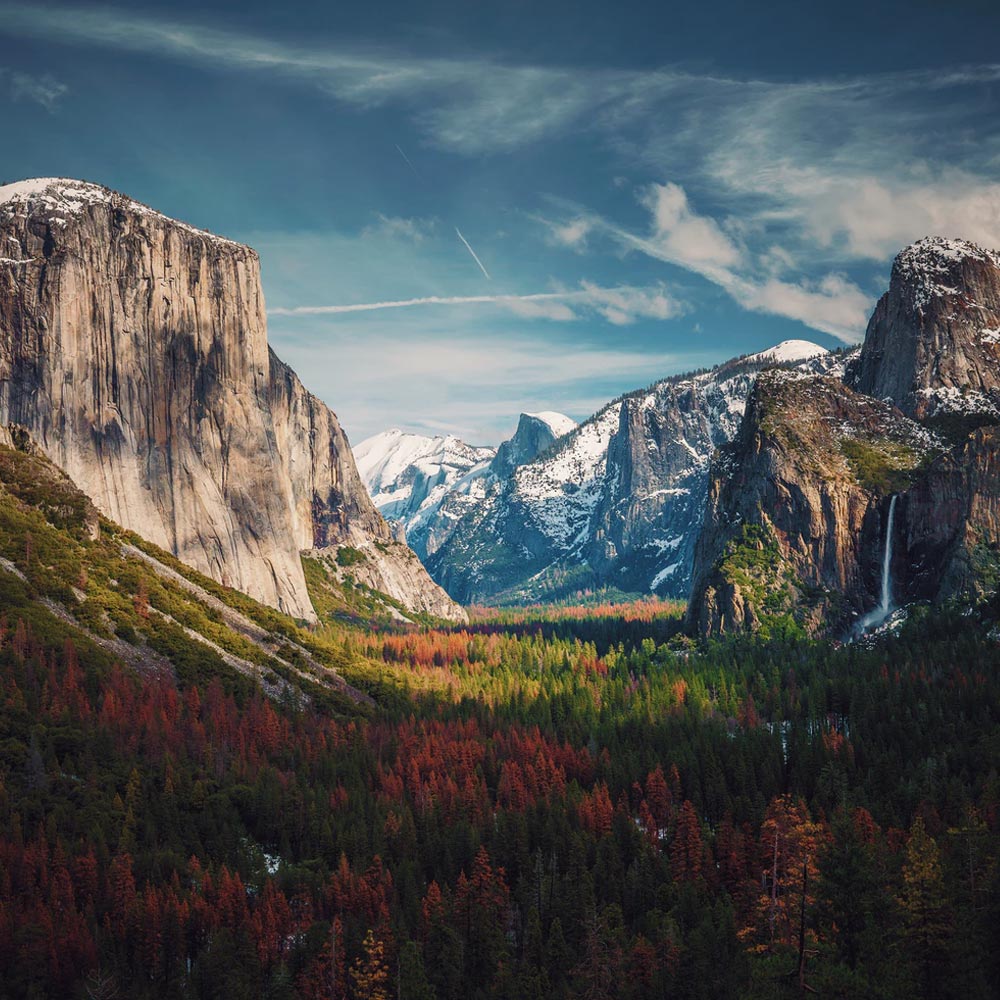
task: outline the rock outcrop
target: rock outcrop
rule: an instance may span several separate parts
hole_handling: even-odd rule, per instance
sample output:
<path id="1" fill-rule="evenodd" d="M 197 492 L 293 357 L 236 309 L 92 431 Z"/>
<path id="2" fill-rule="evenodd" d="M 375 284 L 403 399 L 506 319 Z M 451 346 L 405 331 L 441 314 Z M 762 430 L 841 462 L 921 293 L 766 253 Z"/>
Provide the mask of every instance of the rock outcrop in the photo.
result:
<path id="1" fill-rule="evenodd" d="M 965 241 L 928 237 L 904 249 L 894 261 L 889 289 L 880 299 L 871 318 L 858 361 L 848 370 L 847 383 L 856 390 L 879 399 L 890 398 L 905 414 L 921 419 L 959 415 L 1000 418 L 1000 254 Z"/>
<path id="2" fill-rule="evenodd" d="M 836 379 L 775 370 L 758 377 L 737 437 L 714 460 L 703 529 L 697 545 L 689 622 L 702 635 L 757 630 L 792 621 L 812 633 L 842 634 L 878 602 L 881 560 L 884 552 L 889 497 L 907 487 L 919 468 L 940 447 L 937 438 L 889 404 L 849 391 Z"/>
<path id="3" fill-rule="evenodd" d="M 0 422 L 22 424 L 48 456 L 67 473 L 107 516 L 139 533 L 214 578 L 301 619 L 314 619 L 299 555 L 300 550 L 342 544 L 359 537 L 389 541 L 390 533 L 361 486 L 347 442 L 332 411 L 306 392 L 296 377 L 269 352 L 257 254 L 251 249 L 168 218 L 120 194 L 84 182 L 44 179 L 0 187 Z M 409 608 L 442 600 L 434 584 L 425 577 L 404 600 Z"/>
<path id="4" fill-rule="evenodd" d="M 500 445 L 490 467 L 491 474 L 498 479 L 503 479 L 511 475 L 516 468 L 533 460 L 554 444 L 560 438 L 571 431 L 576 427 L 576 422 L 561 414 L 549 412 L 535 414 L 525 413 L 520 414 L 518 425 L 513 436 Z"/>
<path id="5" fill-rule="evenodd" d="M 960 445 L 937 459 L 903 497 L 899 553 L 895 568 L 900 585 L 899 601 L 957 599 L 974 600 L 994 591 L 1000 586 L 1000 427 L 978 428 Z"/>
<path id="6" fill-rule="evenodd" d="M 792 622 L 812 633 L 844 634 L 881 600 L 882 610 L 916 600 L 976 599 L 1000 586 L 1000 305 L 1000 255 L 963 241 L 928 237 L 903 250 L 894 262 L 890 287 L 874 310 L 860 354 L 847 365 L 844 380 L 854 391 L 826 381 L 766 376 L 758 384 L 736 440 L 714 463 L 704 532 L 698 544 L 688 623 L 703 634 L 762 628 L 779 621 Z"/>

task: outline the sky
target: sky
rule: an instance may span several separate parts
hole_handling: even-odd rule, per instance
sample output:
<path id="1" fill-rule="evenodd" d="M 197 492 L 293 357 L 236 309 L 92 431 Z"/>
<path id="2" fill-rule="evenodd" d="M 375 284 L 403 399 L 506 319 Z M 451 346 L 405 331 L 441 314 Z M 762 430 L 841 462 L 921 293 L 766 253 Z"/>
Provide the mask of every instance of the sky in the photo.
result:
<path id="1" fill-rule="evenodd" d="M 35 176 L 75 177 L 107 184 L 172 216 L 254 246 L 260 254 L 271 345 L 336 412 L 353 442 L 392 426 L 493 445 L 513 431 L 520 411 L 558 410 L 580 420 L 620 393 L 795 337 L 833 348 L 858 343 L 900 248 L 932 233 L 1000 247 L 1000 6 L 990 0 L 669 3 L 515 0 L 490 5 L 447 0 L 401 3 L 146 0 L 100 5 L 0 2 L 0 183 Z"/>

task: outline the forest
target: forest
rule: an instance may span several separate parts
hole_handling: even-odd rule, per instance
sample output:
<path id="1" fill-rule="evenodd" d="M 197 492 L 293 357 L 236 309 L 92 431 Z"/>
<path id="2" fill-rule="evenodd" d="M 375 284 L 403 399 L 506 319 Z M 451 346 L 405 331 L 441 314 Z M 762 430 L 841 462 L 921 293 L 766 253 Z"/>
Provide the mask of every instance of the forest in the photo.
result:
<path id="1" fill-rule="evenodd" d="M 499 612 L 477 609 L 470 627 L 411 629 L 328 624 L 324 641 L 338 645 L 345 675 L 372 691 L 375 706 L 325 700 L 287 686 L 280 694 L 218 662 L 211 671 L 125 666 L 9 600 L 0 635 L 0 997 L 299 998 L 303 1000 L 674 997 L 988 997 L 1000 980 L 1000 676 L 996 601 L 970 615 L 947 609 L 916 611 L 898 635 L 842 647 L 793 635 L 693 643 L 679 633 L 680 608 L 660 602 Z M 135 583 L 138 612 L 158 594 Z"/>

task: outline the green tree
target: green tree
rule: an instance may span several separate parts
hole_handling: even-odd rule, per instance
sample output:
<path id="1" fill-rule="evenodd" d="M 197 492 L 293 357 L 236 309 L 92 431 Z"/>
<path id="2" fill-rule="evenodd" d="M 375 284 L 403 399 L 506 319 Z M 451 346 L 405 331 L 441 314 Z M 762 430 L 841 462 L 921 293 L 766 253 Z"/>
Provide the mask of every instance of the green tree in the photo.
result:
<path id="1" fill-rule="evenodd" d="M 902 885 L 898 900 L 903 916 L 904 943 L 923 996 L 938 996 L 946 973 L 948 948 L 952 924 L 938 846 L 926 830 L 923 818 L 918 816 L 912 825 L 902 870 Z"/>

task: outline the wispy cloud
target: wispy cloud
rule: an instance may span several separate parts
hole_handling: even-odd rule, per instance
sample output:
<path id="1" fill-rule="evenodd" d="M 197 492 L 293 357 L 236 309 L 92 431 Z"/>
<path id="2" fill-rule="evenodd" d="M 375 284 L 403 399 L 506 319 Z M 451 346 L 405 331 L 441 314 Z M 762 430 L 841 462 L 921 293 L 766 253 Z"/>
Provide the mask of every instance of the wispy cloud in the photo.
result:
<path id="1" fill-rule="evenodd" d="M 593 227 L 592 221 L 584 216 L 563 222 L 552 222 L 548 220 L 541 220 L 548 230 L 547 238 L 549 243 L 556 246 L 565 247 L 580 251 L 585 250 L 587 243 L 587 238 Z"/>
<path id="2" fill-rule="evenodd" d="M 861 339 L 873 298 L 840 273 L 833 272 L 816 281 L 801 277 L 796 281 L 783 280 L 778 275 L 795 264 L 792 254 L 774 245 L 757 257 L 730 236 L 716 220 L 696 212 L 682 187 L 672 182 L 640 189 L 637 200 L 649 211 L 649 232 L 636 234 L 594 213 L 582 214 L 578 207 L 569 208 L 570 226 L 585 220 L 588 232 L 604 234 L 627 252 L 635 252 L 698 274 L 724 289 L 743 309 L 797 320 L 849 343 Z M 547 221 L 548 229 L 557 231 L 561 223 Z"/>
<path id="3" fill-rule="evenodd" d="M 685 309 L 684 304 L 670 295 L 663 284 L 641 289 L 629 286 L 605 287 L 586 281 L 575 289 L 517 295 L 503 294 L 442 297 L 433 296 L 362 303 L 272 308 L 268 315 L 284 317 L 307 316 L 328 316 L 420 307 L 490 305 L 502 308 L 524 318 L 538 318 L 562 321 L 573 321 L 588 311 L 597 313 L 614 325 L 627 325 L 641 318 L 665 320 L 681 315 Z"/>
<path id="4" fill-rule="evenodd" d="M 427 238 L 431 236 L 436 228 L 436 220 L 431 219 L 408 218 L 393 216 L 387 216 L 378 212 L 377 221 L 365 227 L 360 235 L 364 238 L 369 237 L 382 237 L 394 240 L 402 240 L 417 244 L 423 243 Z"/>
<path id="5" fill-rule="evenodd" d="M 871 74 L 835 79 L 765 80 L 666 69 L 636 71 L 527 65 L 486 58 L 417 58 L 398 52 L 340 44 L 296 45 L 227 30 L 98 7 L 61 8 L 0 1 L 0 32 L 151 54 L 216 71 L 264 73 L 315 89 L 338 103 L 365 110 L 391 106 L 406 115 L 427 145 L 462 155 L 498 154 L 572 134 L 592 136 L 633 172 L 668 180 L 641 190 L 650 221 L 648 229 L 581 211 L 553 221 L 544 234 L 547 242 L 583 254 L 601 233 L 619 247 L 695 271 L 721 286 L 745 309 L 791 317 L 846 340 L 858 338 L 872 297 L 844 275 L 857 263 L 884 262 L 904 244 L 932 232 L 957 235 L 1000 246 L 1000 144 L 996 90 L 1000 64 Z M 574 309 L 568 300 L 521 298 L 509 308 L 566 320 Z M 32 99 L 52 107 L 61 94 L 41 85 Z"/>
<path id="6" fill-rule="evenodd" d="M 16 101 L 28 101 L 38 104 L 51 113 L 55 111 L 58 103 L 69 91 L 68 86 L 57 80 L 49 73 L 34 75 L 19 71 L 13 71 L 0 68 L 0 80 L 6 80 L 9 96 Z"/>
<path id="7" fill-rule="evenodd" d="M 414 350 L 412 334 L 393 328 L 371 327 L 359 338 L 356 329 L 320 325 L 304 336 L 281 342 L 281 356 L 300 371 L 314 369 L 311 388 L 324 398 L 335 400 L 339 412 L 351 415 L 346 425 L 353 442 L 393 425 L 419 431 L 446 429 L 476 443 L 496 443 L 513 430 L 519 412 L 555 408 L 579 420 L 587 417 L 617 392 L 648 383 L 652 378 L 699 366 L 706 359 L 672 352 L 632 349 L 619 341 L 589 345 L 568 337 L 555 341 L 483 329 L 473 341 L 461 334 L 446 336 L 424 330 L 419 337 L 419 350 Z M 337 356 L 337 366 L 316 370 L 315 357 L 325 351 Z M 430 413 L 426 402 L 430 394 L 436 401 Z M 595 379 L 606 389 L 594 393 Z"/>

